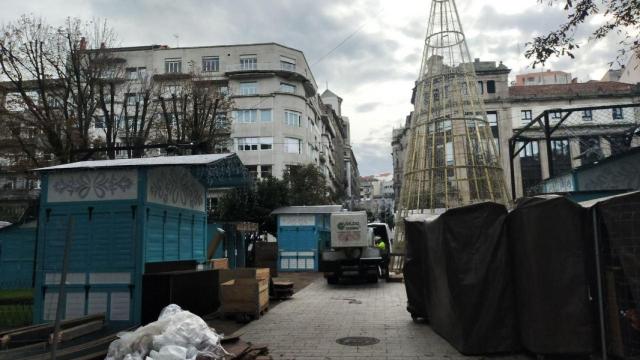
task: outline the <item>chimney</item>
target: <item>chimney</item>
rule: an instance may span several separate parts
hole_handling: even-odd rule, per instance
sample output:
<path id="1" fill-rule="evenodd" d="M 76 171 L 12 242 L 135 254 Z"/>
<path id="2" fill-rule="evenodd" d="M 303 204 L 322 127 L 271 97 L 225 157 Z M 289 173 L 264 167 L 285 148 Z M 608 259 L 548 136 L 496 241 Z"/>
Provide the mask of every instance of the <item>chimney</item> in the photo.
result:
<path id="1" fill-rule="evenodd" d="M 80 50 L 86 50 L 86 48 L 87 46 L 85 37 L 81 37 L 79 47 Z"/>

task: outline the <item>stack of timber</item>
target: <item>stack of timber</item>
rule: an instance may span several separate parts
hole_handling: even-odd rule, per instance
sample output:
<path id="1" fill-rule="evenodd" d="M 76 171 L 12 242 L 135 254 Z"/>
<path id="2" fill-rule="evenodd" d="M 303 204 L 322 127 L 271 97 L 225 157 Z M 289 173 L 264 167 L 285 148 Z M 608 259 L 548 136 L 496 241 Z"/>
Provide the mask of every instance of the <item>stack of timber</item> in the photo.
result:
<path id="1" fill-rule="evenodd" d="M 294 283 L 290 281 L 277 280 L 273 280 L 273 294 L 272 298 L 280 300 L 287 299 L 293 295 L 294 291 Z"/>
<path id="2" fill-rule="evenodd" d="M 109 343 L 115 339 L 115 334 L 110 334 L 101 338 L 95 338 L 97 333 L 104 333 L 105 317 L 104 313 L 61 321 L 60 330 L 57 336 L 57 359 L 93 359 L 103 358 L 106 354 Z M 51 346 L 54 341 L 54 323 L 47 323 L 18 328 L 0 333 L 0 360 L 27 359 L 33 360 L 50 359 Z"/>
<path id="3" fill-rule="evenodd" d="M 227 359 L 248 360 L 272 360 L 273 358 L 268 355 L 268 347 L 265 345 L 254 344 L 242 341 L 239 336 L 232 335 L 221 340 L 221 344 L 223 347 L 230 355 Z"/>
<path id="4" fill-rule="evenodd" d="M 269 286 L 270 272 L 268 268 L 242 268 L 244 269 L 220 270 L 221 292 L 221 308 L 224 316 L 236 316 L 236 318 L 244 318 L 257 319 L 263 314 L 268 311 L 269 305 L 269 295 L 268 290 Z"/>

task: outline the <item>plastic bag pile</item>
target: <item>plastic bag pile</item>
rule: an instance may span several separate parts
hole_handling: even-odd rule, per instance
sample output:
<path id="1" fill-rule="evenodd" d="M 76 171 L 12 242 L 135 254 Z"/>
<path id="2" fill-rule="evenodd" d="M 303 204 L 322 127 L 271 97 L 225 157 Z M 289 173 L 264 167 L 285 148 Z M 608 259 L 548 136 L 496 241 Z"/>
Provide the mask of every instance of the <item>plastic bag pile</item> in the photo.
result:
<path id="1" fill-rule="evenodd" d="M 130 332 L 123 332 L 118 334 L 118 338 L 111 343 L 105 360 L 186 360 L 205 359 L 223 359 L 227 354 L 220 344 L 220 336 L 214 331 L 199 317 L 188 311 L 182 310 L 178 305 L 172 304 L 163 309 L 157 321 Z"/>

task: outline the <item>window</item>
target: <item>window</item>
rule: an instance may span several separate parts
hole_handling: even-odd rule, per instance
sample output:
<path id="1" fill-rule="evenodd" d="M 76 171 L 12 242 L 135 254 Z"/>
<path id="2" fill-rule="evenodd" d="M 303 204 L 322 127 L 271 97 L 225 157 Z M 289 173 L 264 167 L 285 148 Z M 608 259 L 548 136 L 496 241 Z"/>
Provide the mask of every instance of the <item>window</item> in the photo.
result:
<path id="1" fill-rule="evenodd" d="M 556 111 L 550 113 L 551 117 L 551 119 L 561 119 L 562 117 L 562 112 Z"/>
<path id="2" fill-rule="evenodd" d="M 487 119 L 489 123 L 494 141 L 495 146 L 498 153 L 500 152 L 499 139 L 498 117 L 498 113 L 495 111 L 490 111 L 492 112 L 487 112 Z"/>
<path id="3" fill-rule="evenodd" d="M 570 148 L 568 139 L 559 139 L 557 140 L 552 140 L 551 142 L 554 176 L 561 175 L 571 170 L 571 159 Z"/>
<path id="4" fill-rule="evenodd" d="M 242 55 L 244 56 L 240 56 L 240 69 L 243 70 L 256 70 L 257 68 L 257 56 L 255 55 Z"/>
<path id="5" fill-rule="evenodd" d="M 268 150 L 272 150 L 273 144 L 273 137 L 247 137 L 245 138 L 237 138 L 237 145 L 238 151 L 249 151 Z"/>
<path id="6" fill-rule="evenodd" d="M 591 121 L 592 119 L 592 110 L 583 110 L 582 113 L 582 117 L 583 121 Z"/>
<path id="7" fill-rule="evenodd" d="M 144 99 L 144 98 L 143 94 L 127 93 L 126 96 L 126 105 L 131 106 L 135 106 L 137 102 L 142 103 Z"/>
<path id="8" fill-rule="evenodd" d="M 182 62 L 180 58 L 171 58 L 169 59 L 165 59 L 165 73 L 181 73 L 181 66 Z"/>
<path id="9" fill-rule="evenodd" d="M 178 96 L 181 91 L 181 87 L 178 85 L 168 85 L 167 88 L 168 95 L 172 96 L 174 95 Z"/>
<path id="10" fill-rule="evenodd" d="M 605 138 L 609 141 L 611 151 L 611 155 L 616 155 L 624 152 L 628 150 L 630 145 L 625 136 L 623 135 L 611 135 L 613 136 L 608 136 Z"/>
<path id="11" fill-rule="evenodd" d="M 109 67 L 102 68 L 99 77 L 103 79 L 114 79 L 116 76 L 116 69 L 113 67 L 109 66 Z"/>
<path id="12" fill-rule="evenodd" d="M 238 143 L 238 151 L 256 151 L 258 150 L 258 146 L 259 138 L 239 138 L 237 139 Z"/>
<path id="13" fill-rule="evenodd" d="M 246 168 L 247 170 L 250 174 L 253 179 L 257 179 L 257 175 L 258 173 L 257 169 L 257 165 L 247 165 Z"/>
<path id="14" fill-rule="evenodd" d="M 126 78 L 129 80 L 133 80 L 137 79 L 137 68 L 127 68 L 126 71 Z"/>
<path id="15" fill-rule="evenodd" d="M 263 178 L 271 177 L 272 175 L 272 165 L 261 165 L 260 168 L 260 177 Z"/>
<path id="16" fill-rule="evenodd" d="M 582 165 L 594 163 L 602 158 L 603 154 L 600 143 L 600 138 L 597 136 L 579 136 L 580 150 L 580 156 L 582 160 Z"/>
<path id="17" fill-rule="evenodd" d="M 262 109 L 264 110 L 260 110 L 260 121 L 263 122 L 271 122 L 272 120 L 272 113 L 271 109 Z"/>
<path id="18" fill-rule="evenodd" d="M 519 154 L 521 170 L 522 184 L 525 194 L 529 194 L 528 189 L 538 184 L 542 181 L 542 173 L 538 145 L 538 141 L 533 141 L 526 144 Z M 524 143 L 518 141 L 516 149 L 520 149 L 523 147 Z"/>
<path id="19" fill-rule="evenodd" d="M 137 99 L 136 94 L 126 94 L 126 104 L 129 106 L 135 106 Z"/>
<path id="20" fill-rule="evenodd" d="M 479 94 L 484 94 L 483 82 L 482 81 L 478 81 L 477 84 L 477 90 Z"/>
<path id="21" fill-rule="evenodd" d="M 301 113 L 294 111 L 286 110 L 285 113 L 285 123 L 287 126 L 296 127 L 300 127 L 301 125 Z"/>
<path id="22" fill-rule="evenodd" d="M 296 138 L 293 138 L 285 137 L 284 149 L 286 153 L 295 153 L 300 154 L 301 152 L 301 140 Z"/>
<path id="23" fill-rule="evenodd" d="M 290 93 L 295 93 L 296 91 L 296 86 L 291 84 L 281 82 L 280 85 L 280 90 L 281 92 Z"/>
<path id="24" fill-rule="evenodd" d="M 207 199 L 207 209 L 208 211 L 212 211 L 216 209 L 218 205 L 219 199 L 214 197 Z"/>
<path id="25" fill-rule="evenodd" d="M 136 80 L 143 79 L 146 75 L 146 67 L 129 67 L 131 68 L 126 68 L 126 78 L 129 80 Z"/>
<path id="26" fill-rule="evenodd" d="M 178 112 L 179 113 L 168 113 L 167 115 L 167 119 L 164 121 L 168 120 L 170 126 L 174 127 L 178 126 L 178 122 L 179 124 L 181 117 L 182 119 L 182 113 Z M 166 123 L 163 123 L 163 126 L 166 126 Z"/>
<path id="27" fill-rule="evenodd" d="M 257 110 L 253 109 L 249 109 L 251 110 L 237 110 L 236 113 L 236 118 L 239 124 L 240 123 L 255 123 L 257 120 Z"/>
<path id="28" fill-rule="evenodd" d="M 202 71 L 205 72 L 218 72 L 219 70 L 219 57 L 217 56 L 205 56 L 207 57 L 202 57 Z"/>
<path id="29" fill-rule="evenodd" d="M 530 110 L 522 110 L 521 113 L 521 119 L 522 121 L 527 123 L 532 120 L 532 111 Z"/>
<path id="30" fill-rule="evenodd" d="M 495 81 L 494 80 L 491 80 L 487 81 L 487 93 L 492 94 L 496 92 L 495 83 Z"/>
<path id="31" fill-rule="evenodd" d="M 226 86 L 220 86 L 216 88 L 216 90 L 219 94 L 223 96 L 227 96 L 229 94 L 228 87 Z"/>
<path id="32" fill-rule="evenodd" d="M 105 117 L 103 116 L 96 116 L 95 118 L 94 127 L 96 128 L 103 129 L 105 126 Z"/>
<path id="33" fill-rule="evenodd" d="M 246 96 L 249 95 L 253 95 L 257 93 L 257 82 L 241 82 L 240 85 L 240 95 Z"/>
<path id="34" fill-rule="evenodd" d="M 623 119 L 623 109 L 619 107 L 615 107 L 617 108 L 612 108 L 612 117 L 614 120 L 618 120 Z"/>
<path id="35" fill-rule="evenodd" d="M 287 57 L 281 56 L 280 65 L 281 63 L 281 68 L 282 70 L 291 71 L 295 71 L 296 65 L 295 59 L 292 59 Z"/>
<path id="36" fill-rule="evenodd" d="M 272 150 L 273 144 L 273 138 L 271 137 L 263 137 L 261 138 L 260 139 L 260 150 Z"/>
<path id="37" fill-rule="evenodd" d="M 447 142 L 445 148 L 445 154 L 446 164 L 447 166 L 451 166 L 454 165 L 454 156 L 453 143 L 451 142 Z"/>
<path id="38" fill-rule="evenodd" d="M 468 89 L 466 81 L 465 83 L 464 81 L 461 85 L 461 89 L 462 95 L 466 96 L 467 94 L 468 96 Z"/>

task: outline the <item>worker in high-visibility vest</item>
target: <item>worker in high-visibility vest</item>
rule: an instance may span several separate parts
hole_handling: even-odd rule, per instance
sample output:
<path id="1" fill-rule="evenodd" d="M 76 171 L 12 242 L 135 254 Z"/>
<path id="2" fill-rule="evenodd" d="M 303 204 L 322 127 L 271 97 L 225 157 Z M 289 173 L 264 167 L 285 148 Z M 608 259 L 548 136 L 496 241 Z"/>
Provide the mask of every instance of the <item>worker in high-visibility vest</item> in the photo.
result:
<path id="1" fill-rule="evenodd" d="M 379 273 L 380 277 L 386 277 L 388 273 L 388 255 L 386 249 L 386 244 L 381 238 L 376 236 L 374 239 L 375 239 L 375 247 L 379 249 L 380 251 L 380 257 L 381 255 L 383 261 L 382 262 L 379 266 Z"/>

